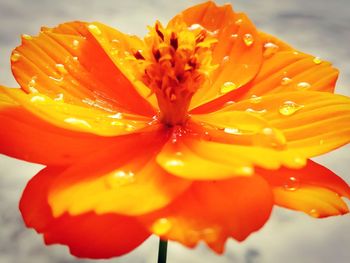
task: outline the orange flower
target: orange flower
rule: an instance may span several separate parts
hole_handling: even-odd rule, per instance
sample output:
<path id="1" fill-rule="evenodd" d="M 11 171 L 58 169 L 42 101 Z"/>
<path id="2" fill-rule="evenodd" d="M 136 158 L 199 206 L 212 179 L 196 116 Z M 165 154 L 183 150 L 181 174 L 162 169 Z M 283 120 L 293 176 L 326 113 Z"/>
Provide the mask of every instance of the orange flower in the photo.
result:
<path id="1" fill-rule="evenodd" d="M 299 210 L 318 218 L 348 213 L 348 209 L 341 197 L 350 197 L 350 190 L 347 184 L 332 172 L 308 159 L 327 152 L 348 143 L 350 138 L 350 98 L 332 94 L 338 73 L 329 63 L 298 51 L 274 37 L 258 31 L 244 13 L 234 13 L 229 5 L 218 7 L 211 1 L 185 10 L 170 21 L 166 27 L 157 21 L 144 39 L 127 35 L 100 23 L 73 22 L 62 24 L 55 28 L 43 28 L 37 37 L 22 35 L 22 45 L 15 49 L 11 57 L 13 73 L 22 89 L 0 88 L 0 120 L 3 124 L 0 133 L 0 152 L 13 157 L 47 166 L 28 183 L 21 200 L 20 209 L 26 224 L 43 234 L 47 244 L 58 243 L 68 245 L 72 254 L 79 257 L 106 258 L 121 255 L 132 250 L 152 234 L 193 247 L 202 240 L 218 253 L 223 252 L 225 241 L 230 237 L 242 241 L 251 233 L 261 228 L 270 216 L 273 205 Z"/>

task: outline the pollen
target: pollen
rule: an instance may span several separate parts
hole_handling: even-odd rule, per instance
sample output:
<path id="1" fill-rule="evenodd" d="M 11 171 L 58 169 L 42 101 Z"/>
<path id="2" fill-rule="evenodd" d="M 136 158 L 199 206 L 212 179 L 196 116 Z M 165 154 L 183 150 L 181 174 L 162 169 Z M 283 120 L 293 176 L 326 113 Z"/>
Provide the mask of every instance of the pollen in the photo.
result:
<path id="1" fill-rule="evenodd" d="M 188 117 L 187 111 L 192 97 L 194 94 L 208 78 L 213 70 L 218 67 L 212 64 L 212 50 L 217 40 L 212 32 L 208 31 L 199 25 L 189 27 L 183 22 L 175 22 L 164 28 L 161 23 L 157 21 L 153 27 L 149 27 L 149 33 L 145 38 L 145 43 L 149 50 L 135 51 L 133 55 L 141 67 L 143 81 L 157 97 L 160 110 L 160 120 L 169 125 L 175 125 L 184 123 Z"/>

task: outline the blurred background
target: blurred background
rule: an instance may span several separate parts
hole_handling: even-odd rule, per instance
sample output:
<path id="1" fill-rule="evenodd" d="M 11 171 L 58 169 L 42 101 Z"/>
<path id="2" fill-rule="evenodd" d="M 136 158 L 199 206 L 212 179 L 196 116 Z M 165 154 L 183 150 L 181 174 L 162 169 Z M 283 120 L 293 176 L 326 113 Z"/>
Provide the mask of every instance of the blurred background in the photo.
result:
<path id="1" fill-rule="evenodd" d="M 226 253 L 222 256 L 218 256 L 203 246 L 190 250 L 174 243 L 169 244 L 168 263 L 186 263 L 190 262 L 213 263 L 295 263 L 343 263 L 350 262 L 350 215 L 317 220 L 300 213 L 275 208 L 269 222 L 258 232 L 249 237 L 244 243 L 229 241 L 226 247 Z M 42 25 L 53 26 L 59 23 L 72 20 L 100 21 L 128 33 L 142 35 L 146 34 L 146 25 L 153 24 L 156 19 L 164 23 L 181 10 L 202 1 L 134 0 L 95 0 L 91 1 L 77 0 L 61 0 L 57 1 L 41 0 L 0 0 L 0 84 L 17 87 L 11 74 L 9 61 L 11 50 L 20 43 L 20 34 L 37 34 Z M 350 95 L 350 0 L 263 0 L 233 0 L 234 10 L 245 11 L 261 30 L 275 35 L 297 48 L 303 51 L 333 62 L 341 72 L 336 93 Z M 0 263 L 30 263 L 119 262 L 156 263 L 158 240 L 152 237 L 133 252 L 123 257 L 110 260 L 79 260 L 69 255 L 67 248 L 58 245 L 47 247 L 43 244 L 42 238 L 32 230 L 25 228 L 18 210 L 18 203 L 21 193 L 27 182 L 36 172 L 40 170 L 41 166 L 23 162 L 0 155 Z M 346 146 L 316 160 L 334 171 L 350 184 L 350 147 Z M 216 1 L 220 4 L 231 1 Z"/>

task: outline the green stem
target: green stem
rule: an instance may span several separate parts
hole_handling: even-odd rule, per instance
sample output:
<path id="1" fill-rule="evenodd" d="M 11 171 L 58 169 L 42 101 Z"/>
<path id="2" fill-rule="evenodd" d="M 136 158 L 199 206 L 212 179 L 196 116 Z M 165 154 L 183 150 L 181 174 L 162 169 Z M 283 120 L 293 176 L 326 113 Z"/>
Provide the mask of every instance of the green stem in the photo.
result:
<path id="1" fill-rule="evenodd" d="M 159 242 L 158 260 L 158 263 L 166 263 L 167 257 L 167 248 L 168 242 L 169 241 L 160 239 Z"/>

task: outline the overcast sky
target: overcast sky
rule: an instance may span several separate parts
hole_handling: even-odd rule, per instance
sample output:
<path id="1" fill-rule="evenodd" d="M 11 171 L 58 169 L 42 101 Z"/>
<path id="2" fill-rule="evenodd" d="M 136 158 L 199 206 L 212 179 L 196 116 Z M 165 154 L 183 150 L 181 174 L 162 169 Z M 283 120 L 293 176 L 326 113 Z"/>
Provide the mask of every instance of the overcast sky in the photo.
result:
<path id="1" fill-rule="evenodd" d="M 262 230 L 254 234 L 243 243 L 229 242 L 224 256 L 218 256 L 201 246 L 195 250 L 190 250 L 174 243 L 169 244 L 169 263 L 210 262 L 227 263 L 326 263 L 330 262 L 341 263 L 350 262 L 350 215 L 322 220 L 313 219 L 300 213 L 275 208 L 271 219 Z M 146 25 L 153 24 L 156 19 L 166 22 L 179 11 L 199 1 L 146 0 L 142 1 L 128 0 L 97 0 L 91 1 L 75 0 L 46 1 L 42 0 L 0 0 L 0 83 L 9 86 L 17 86 L 10 73 L 9 60 L 11 49 L 19 44 L 20 34 L 36 34 L 42 25 L 53 26 L 61 22 L 73 20 L 100 21 L 115 27 L 125 32 L 143 35 L 146 31 Z M 350 14 L 350 0 L 254 0 L 237 0 L 233 2 L 235 10 L 245 11 L 262 30 L 278 36 L 299 49 L 331 61 L 340 69 L 341 75 L 336 92 L 350 95 Z M 26 183 L 41 167 L 12 159 L 0 155 L 0 263 L 51 263 L 98 262 L 90 260 L 80 261 L 70 256 L 65 247 L 57 246 L 45 247 L 39 235 L 24 227 L 17 207 L 20 195 Z M 316 159 L 350 182 L 349 168 L 350 158 L 350 147 L 348 146 Z M 135 251 L 124 257 L 104 262 L 140 262 L 151 263 L 156 262 L 157 240 L 152 238 Z M 229 1 L 216 1 L 222 3 Z"/>

